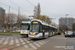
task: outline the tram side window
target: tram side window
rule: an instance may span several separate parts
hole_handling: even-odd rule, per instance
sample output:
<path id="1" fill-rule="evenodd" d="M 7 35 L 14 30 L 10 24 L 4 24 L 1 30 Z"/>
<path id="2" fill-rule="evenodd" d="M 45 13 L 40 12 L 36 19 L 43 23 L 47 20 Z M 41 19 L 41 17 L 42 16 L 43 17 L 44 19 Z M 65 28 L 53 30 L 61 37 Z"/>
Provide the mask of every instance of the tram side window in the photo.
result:
<path id="1" fill-rule="evenodd" d="M 40 25 L 40 32 L 42 32 L 42 25 Z"/>
<path id="2" fill-rule="evenodd" d="M 49 30 L 48 31 L 48 26 L 43 26 L 44 32 L 48 32 Z"/>

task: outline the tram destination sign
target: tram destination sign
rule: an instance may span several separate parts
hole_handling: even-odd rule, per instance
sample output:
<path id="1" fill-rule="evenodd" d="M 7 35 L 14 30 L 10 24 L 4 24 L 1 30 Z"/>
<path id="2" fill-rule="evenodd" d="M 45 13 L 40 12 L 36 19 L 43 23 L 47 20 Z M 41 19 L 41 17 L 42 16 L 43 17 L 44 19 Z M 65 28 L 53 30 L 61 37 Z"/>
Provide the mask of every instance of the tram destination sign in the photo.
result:
<path id="1" fill-rule="evenodd" d="M 38 22 L 33 22 L 34 24 L 38 24 Z"/>

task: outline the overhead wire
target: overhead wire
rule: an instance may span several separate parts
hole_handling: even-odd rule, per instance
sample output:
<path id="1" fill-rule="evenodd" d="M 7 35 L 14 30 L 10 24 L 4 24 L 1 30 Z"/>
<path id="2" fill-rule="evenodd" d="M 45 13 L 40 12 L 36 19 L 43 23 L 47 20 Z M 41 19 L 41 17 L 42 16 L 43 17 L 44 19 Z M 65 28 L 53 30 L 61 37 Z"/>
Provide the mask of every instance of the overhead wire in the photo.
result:
<path id="1" fill-rule="evenodd" d="M 34 5 L 29 1 L 27 0 L 27 2 L 29 2 L 32 6 L 36 6 Z M 44 15 L 45 13 L 41 11 Z"/>
<path id="2" fill-rule="evenodd" d="M 27 0 L 27 2 L 29 2 L 32 6 L 36 6 L 34 5 L 30 2 Z"/>
<path id="3" fill-rule="evenodd" d="M 20 8 L 28 13 L 31 13 L 20 6 L 13 2 L 14 1 L 8 0 L 17 6 L 20 7 Z"/>
<path id="4" fill-rule="evenodd" d="M 9 7 L 9 5 L 3 4 L 5 3 L 0 2 L 2 4 L 8 7 Z M 18 10 L 14 8 L 10 6 L 10 9 L 11 8 L 16 10 Z"/>

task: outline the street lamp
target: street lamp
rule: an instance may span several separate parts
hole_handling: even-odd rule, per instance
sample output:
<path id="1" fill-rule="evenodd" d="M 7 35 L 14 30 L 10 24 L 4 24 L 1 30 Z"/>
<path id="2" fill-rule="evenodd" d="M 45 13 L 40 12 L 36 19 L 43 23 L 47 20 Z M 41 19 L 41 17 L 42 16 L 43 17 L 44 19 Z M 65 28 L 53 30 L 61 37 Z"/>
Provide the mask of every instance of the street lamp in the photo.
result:
<path id="1" fill-rule="evenodd" d="M 34 20 L 34 16 L 30 16 L 28 17 L 33 17 Z M 32 20 L 32 19 L 31 18 L 31 20 Z"/>
<path id="2" fill-rule="evenodd" d="M 67 20 L 67 23 L 66 21 L 67 24 L 67 28 L 68 26 L 68 21 L 67 16 L 70 14 L 66 14 L 65 16 Z M 68 28 L 67 29 L 68 31 Z"/>
<path id="3" fill-rule="evenodd" d="M 70 14 L 66 14 L 65 17 L 66 17 Z"/>
<path id="4" fill-rule="evenodd" d="M 35 17 L 33 16 L 28 16 L 31 17 Z"/>

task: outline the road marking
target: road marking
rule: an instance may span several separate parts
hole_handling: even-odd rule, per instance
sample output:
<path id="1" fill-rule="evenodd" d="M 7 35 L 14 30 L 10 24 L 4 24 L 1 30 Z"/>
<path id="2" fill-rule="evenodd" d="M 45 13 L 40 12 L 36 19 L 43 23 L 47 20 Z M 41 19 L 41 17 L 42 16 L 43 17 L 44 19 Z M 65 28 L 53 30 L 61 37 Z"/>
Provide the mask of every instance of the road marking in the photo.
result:
<path id="1" fill-rule="evenodd" d="M 36 47 L 31 43 L 28 44 L 32 47 L 30 48 L 37 49 L 37 47 Z"/>
<path id="2" fill-rule="evenodd" d="M 28 37 L 27 40 L 30 40 Z"/>
<path id="3" fill-rule="evenodd" d="M 4 45 L 8 43 L 9 37 L 7 37 L 7 38 L 3 44 L 4 44 Z"/>
<path id="4" fill-rule="evenodd" d="M 16 38 L 15 40 L 16 46 L 20 46 L 22 44 L 20 44 L 18 39 Z"/>
<path id="5" fill-rule="evenodd" d="M 38 41 L 36 42 L 39 43 L 41 45 L 43 45 L 43 43 Z"/>
<path id="6" fill-rule="evenodd" d="M 19 40 L 22 42 L 25 42 L 20 38 Z"/>
<path id="7" fill-rule="evenodd" d="M 22 44 L 16 44 L 16 46 L 20 46 Z"/>
<path id="8" fill-rule="evenodd" d="M 29 40 L 25 39 L 23 40 L 27 41 Z"/>
<path id="9" fill-rule="evenodd" d="M 9 45 L 13 45 L 14 43 L 13 36 L 12 38 L 11 36 Z"/>
<path id="10" fill-rule="evenodd" d="M 6 39 L 4 38 L 3 37 L 0 41 L 0 44 Z"/>
<path id="11" fill-rule="evenodd" d="M 29 48 L 29 46 L 28 45 L 24 45 L 25 48 Z"/>
<path id="12" fill-rule="evenodd" d="M 14 42 L 19 43 L 19 40 L 17 39 L 14 40 L 16 41 Z"/>
<path id="13" fill-rule="evenodd" d="M 28 40 L 27 43 L 30 43 Z"/>
<path id="14" fill-rule="evenodd" d="M 32 44 L 35 44 L 37 47 L 41 47 L 41 45 L 40 45 L 35 42 Z"/>
<path id="15" fill-rule="evenodd" d="M 46 42 L 42 41 L 39 42 L 46 43 L 47 41 Z"/>
<path id="16" fill-rule="evenodd" d="M 23 45 L 26 44 L 24 40 L 24 38 L 22 43 Z"/>
<path id="17" fill-rule="evenodd" d="M 23 39 L 27 42 L 25 43 L 30 43 L 27 39 Z"/>
<path id="18" fill-rule="evenodd" d="M 27 43 L 23 42 L 22 45 L 23 43 L 23 45 Z"/>

